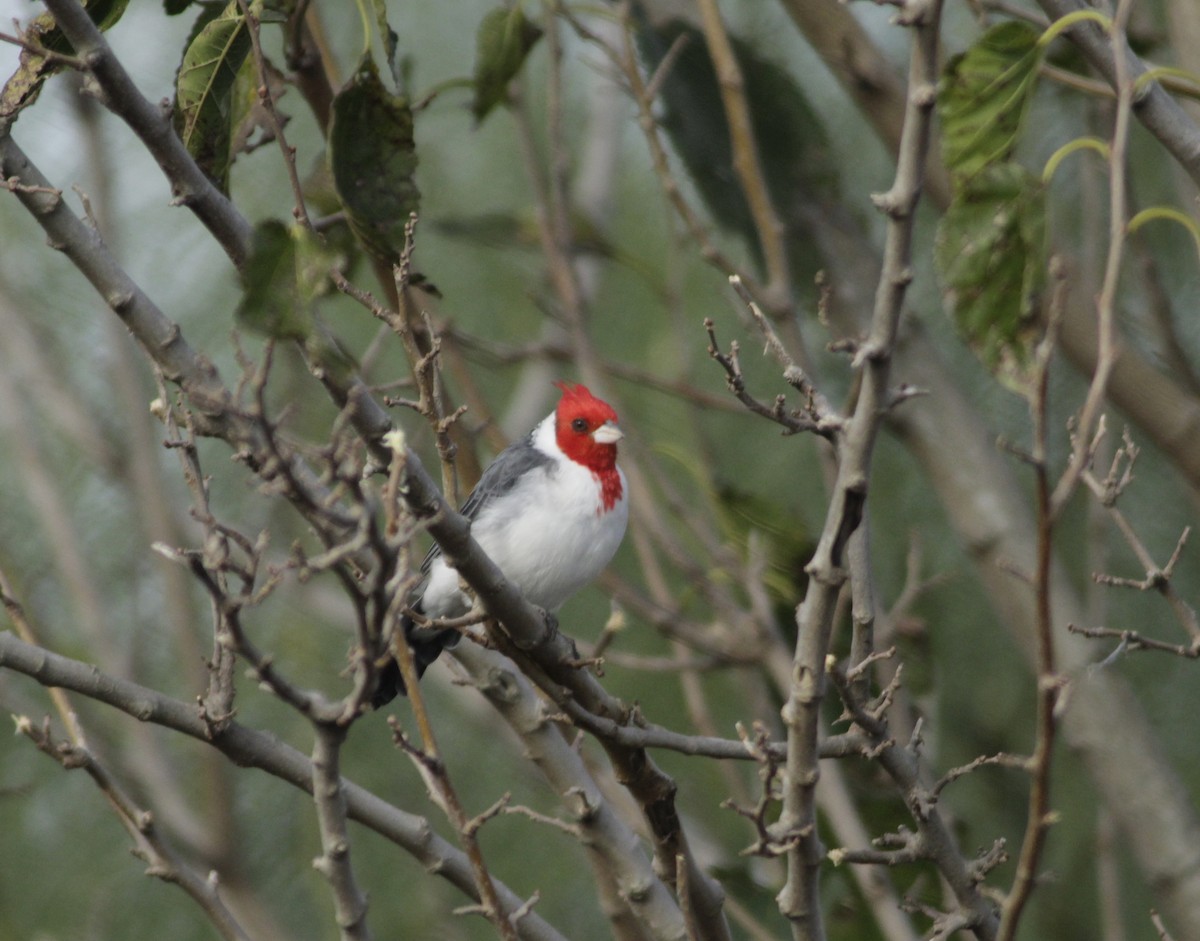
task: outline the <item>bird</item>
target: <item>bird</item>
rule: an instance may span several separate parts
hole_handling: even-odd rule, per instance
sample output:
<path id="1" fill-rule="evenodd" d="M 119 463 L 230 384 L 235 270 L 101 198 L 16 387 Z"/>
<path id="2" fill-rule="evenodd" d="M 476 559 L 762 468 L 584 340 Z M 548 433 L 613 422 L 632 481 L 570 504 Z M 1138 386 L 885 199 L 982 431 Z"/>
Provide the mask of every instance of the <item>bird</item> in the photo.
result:
<path id="1" fill-rule="evenodd" d="M 458 511 L 471 521 L 471 533 L 485 553 L 528 601 L 553 615 L 570 597 L 595 579 L 614 557 L 629 521 L 626 477 L 617 464 L 617 444 L 624 436 L 613 408 L 580 384 L 556 381 L 561 397 L 554 411 L 535 426 L 526 437 L 503 450 L 487 468 Z M 460 585 L 459 577 L 435 544 L 420 567 L 425 579 L 408 607 L 430 620 L 468 614 L 473 604 Z M 400 624 L 412 650 L 418 676 L 462 636 L 457 630 L 421 627 L 405 616 Z M 397 662 L 390 657 L 380 668 L 372 705 L 378 709 L 407 692 Z"/>

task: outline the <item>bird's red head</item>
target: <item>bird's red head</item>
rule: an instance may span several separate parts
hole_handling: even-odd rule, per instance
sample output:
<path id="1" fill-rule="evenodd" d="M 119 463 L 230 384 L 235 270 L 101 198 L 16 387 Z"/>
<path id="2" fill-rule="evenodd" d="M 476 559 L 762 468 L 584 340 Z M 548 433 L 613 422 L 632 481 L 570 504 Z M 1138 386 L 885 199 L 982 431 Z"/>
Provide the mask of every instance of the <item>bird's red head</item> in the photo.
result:
<path id="1" fill-rule="evenodd" d="M 593 396 L 586 386 L 560 381 L 554 383 L 563 393 L 556 410 L 556 441 L 566 456 L 591 470 L 600 480 L 604 489 L 604 502 L 607 508 L 621 496 L 621 484 L 616 470 L 617 442 L 623 436 L 617 425 L 617 415 L 609 404 Z"/>

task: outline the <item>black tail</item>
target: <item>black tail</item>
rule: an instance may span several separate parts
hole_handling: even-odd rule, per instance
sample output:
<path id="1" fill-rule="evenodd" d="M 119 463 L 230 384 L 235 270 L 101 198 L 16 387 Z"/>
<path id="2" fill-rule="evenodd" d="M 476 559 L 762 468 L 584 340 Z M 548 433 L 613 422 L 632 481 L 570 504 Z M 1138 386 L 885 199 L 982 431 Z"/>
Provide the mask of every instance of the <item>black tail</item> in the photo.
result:
<path id="1" fill-rule="evenodd" d="M 438 657 L 444 648 L 453 646 L 459 640 L 459 633 L 453 629 L 433 632 L 417 628 L 406 618 L 402 624 L 413 656 L 418 678 Z M 383 707 L 399 695 L 406 695 L 407 691 L 398 662 L 390 657 L 380 669 L 377 686 L 371 705 L 376 709 Z"/>

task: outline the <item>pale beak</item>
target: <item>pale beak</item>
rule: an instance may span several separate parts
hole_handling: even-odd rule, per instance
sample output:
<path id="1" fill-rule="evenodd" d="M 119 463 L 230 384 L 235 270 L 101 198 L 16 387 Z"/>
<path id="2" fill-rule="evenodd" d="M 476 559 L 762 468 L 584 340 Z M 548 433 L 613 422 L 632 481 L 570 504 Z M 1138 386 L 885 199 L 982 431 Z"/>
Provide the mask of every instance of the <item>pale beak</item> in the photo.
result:
<path id="1" fill-rule="evenodd" d="M 623 433 L 616 424 L 612 420 L 606 422 L 598 428 L 592 434 L 593 440 L 597 443 L 602 445 L 615 444 L 624 437 Z"/>

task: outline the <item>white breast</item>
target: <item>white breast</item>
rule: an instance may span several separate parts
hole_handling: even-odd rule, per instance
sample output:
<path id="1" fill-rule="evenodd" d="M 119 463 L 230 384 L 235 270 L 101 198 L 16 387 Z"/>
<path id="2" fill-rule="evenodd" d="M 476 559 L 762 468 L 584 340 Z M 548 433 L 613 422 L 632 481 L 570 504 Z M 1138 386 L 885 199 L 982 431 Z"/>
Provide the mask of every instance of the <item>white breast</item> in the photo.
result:
<path id="1" fill-rule="evenodd" d="M 603 508 L 600 483 L 590 470 L 562 456 L 555 445 L 552 418 L 534 430 L 533 444 L 556 458 L 553 463 L 534 468 L 510 490 L 484 506 L 472 525 L 472 534 L 481 547 L 531 603 L 554 612 L 571 596 L 597 577 L 614 556 L 627 527 L 628 507 L 625 479 L 621 473 L 622 497 L 609 509 Z M 453 616 L 468 611 L 469 601 L 458 589 L 458 576 L 439 556 L 432 564 L 422 604 L 426 614 L 434 617 Z"/>

